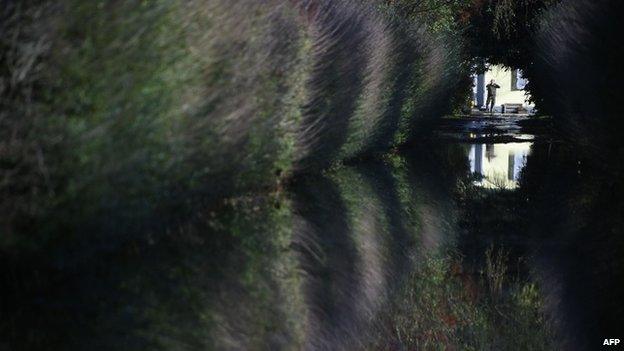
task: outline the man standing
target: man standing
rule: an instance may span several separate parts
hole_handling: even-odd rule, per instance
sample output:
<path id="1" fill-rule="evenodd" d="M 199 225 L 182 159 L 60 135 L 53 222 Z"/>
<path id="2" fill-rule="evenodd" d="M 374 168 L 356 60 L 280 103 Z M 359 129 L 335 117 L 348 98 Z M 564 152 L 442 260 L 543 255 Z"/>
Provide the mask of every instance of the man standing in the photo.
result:
<path id="1" fill-rule="evenodd" d="M 485 87 L 487 88 L 487 92 L 486 107 L 490 113 L 492 113 L 496 98 L 496 89 L 500 88 L 501 87 L 497 84 L 496 84 L 494 79 L 492 79 L 490 83 Z"/>

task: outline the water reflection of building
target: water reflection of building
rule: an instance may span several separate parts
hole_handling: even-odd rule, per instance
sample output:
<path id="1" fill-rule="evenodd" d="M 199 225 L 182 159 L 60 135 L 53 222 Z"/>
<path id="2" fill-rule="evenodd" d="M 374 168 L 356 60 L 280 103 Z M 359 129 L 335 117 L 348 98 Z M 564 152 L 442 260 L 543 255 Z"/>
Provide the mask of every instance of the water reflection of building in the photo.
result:
<path id="1" fill-rule="evenodd" d="M 483 160 L 482 156 L 483 148 L 482 144 L 477 144 L 472 146 L 471 153 L 471 159 L 470 157 L 471 163 L 471 170 L 473 173 L 482 174 L 482 160 Z M 474 155 L 478 155 L 479 156 L 474 156 Z"/>
<path id="2" fill-rule="evenodd" d="M 477 185 L 487 188 L 505 188 L 512 189 L 517 187 L 520 173 L 525 164 L 526 158 L 530 151 L 532 143 L 526 142 L 524 143 L 490 144 L 475 144 L 471 146 L 469 157 L 472 173 L 481 176 L 481 180 L 476 182 Z"/>

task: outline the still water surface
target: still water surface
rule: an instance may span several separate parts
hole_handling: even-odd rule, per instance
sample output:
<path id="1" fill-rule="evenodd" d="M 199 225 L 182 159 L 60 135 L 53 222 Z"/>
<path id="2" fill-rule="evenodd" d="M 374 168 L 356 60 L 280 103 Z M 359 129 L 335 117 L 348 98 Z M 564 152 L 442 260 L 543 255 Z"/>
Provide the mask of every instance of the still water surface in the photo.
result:
<path id="1" fill-rule="evenodd" d="M 615 304 L 620 292 L 622 242 L 617 235 L 622 227 L 617 207 L 601 208 L 603 201 L 591 172 L 596 167 L 579 161 L 576 151 L 532 142 L 482 144 L 433 142 L 398 155 L 299 179 L 282 191 L 269 194 L 252 194 L 225 201 L 216 208 L 199 209 L 185 220 L 140 232 L 131 240 L 92 249 L 88 258 L 69 252 L 34 257 L 28 262 L 9 262 L 10 273 L 4 277 L 19 282 L 3 292 L 1 334 L 11 336 L 0 345 L 27 345 L 16 349 L 83 350 L 245 350 L 474 349 L 478 350 L 529 349 L 590 349 L 596 338 L 620 320 L 622 309 Z"/>
<path id="2" fill-rule="evenodd" d="M 475 181 L 475 185 L 486 188 L 499 188 L 514 189 L 518 187 L 518 182 L 520 178 L 520 173 L 526 163 L 526 159 L 530 152 L 532 142 L 527 142 L 517 143 L 498 144 L 471 144 L 469 153 L 470 169 L 473 174 L 478 175 L 480 179 Z"/>

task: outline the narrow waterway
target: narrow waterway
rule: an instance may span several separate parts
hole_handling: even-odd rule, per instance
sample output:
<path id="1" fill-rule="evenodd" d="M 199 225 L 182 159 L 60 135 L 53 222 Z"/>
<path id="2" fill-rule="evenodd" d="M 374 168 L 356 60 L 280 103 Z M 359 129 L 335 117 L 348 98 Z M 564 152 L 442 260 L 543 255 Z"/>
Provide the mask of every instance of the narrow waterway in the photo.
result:
<path id="1" fill-rule="evenodd" d="M 97 349 L 133 350 L 178 349 L 318 349 L 474 349 L 478 350 L 537 349 L 570 349 L 589 344 L 622 314 L 617 304 L 619 269 L 622 241 L 608 231 L 622 220 L 611 211 L 601 213 L 608 219 L 597 224 L 593 206 L 604 199 L 592 191 L 595 176 L 605 177 L 565 145 L 516 131 L 511 142 L 496 142 L 496 135 L 479 133 L 479 127 L 434 138 L 381 160 L 346 166 L 297 180 L 276 193 L 241 197 L 224 201 L 219 208 L 198 209 L 189 220 L 162 227 L 147 228 L 134 239 L 114 248 L 100 246 L 89 258 L 65 253 L 6 263 L 5 279 L 13 281 L 13 289 L 4 291 L 3 334 L 25 346 L 80 350 L 91 344 Z M 563 189 L 583 189 L 580 193 Z"/>

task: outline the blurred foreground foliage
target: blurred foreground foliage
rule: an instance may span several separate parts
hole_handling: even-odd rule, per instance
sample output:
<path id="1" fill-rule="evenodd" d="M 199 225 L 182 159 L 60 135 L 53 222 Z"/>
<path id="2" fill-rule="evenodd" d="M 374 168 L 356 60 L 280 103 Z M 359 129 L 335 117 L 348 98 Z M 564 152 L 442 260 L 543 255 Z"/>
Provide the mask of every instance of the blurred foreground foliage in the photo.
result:
<path id="1" fill-rule="evenodd" d="M 210 207 L 223 199 L 277 188 L 294 174 L 318 172 L 345 159 L 355 159 L 382 152 L 399 143 L 413 142 L 424 124 L 449 111 L 452 98 L 467 74 L 461 63 L 461 39 L 452 33 L 439 34 L 422 24 L 392 16 L 393 9 L 328 1 L 249 1 L 199 0 L 179 2 L 169 0 L 120 2 L 64 0 L 59 2 L 2 0 L 0 14 L 0 95 L 1 247 L 21 246 L 35 248 L 56 237 L 86 237 L 99 230 L 120 237 L 161 220 L 166 222 L 185 215 L 197 202 Z"/>

